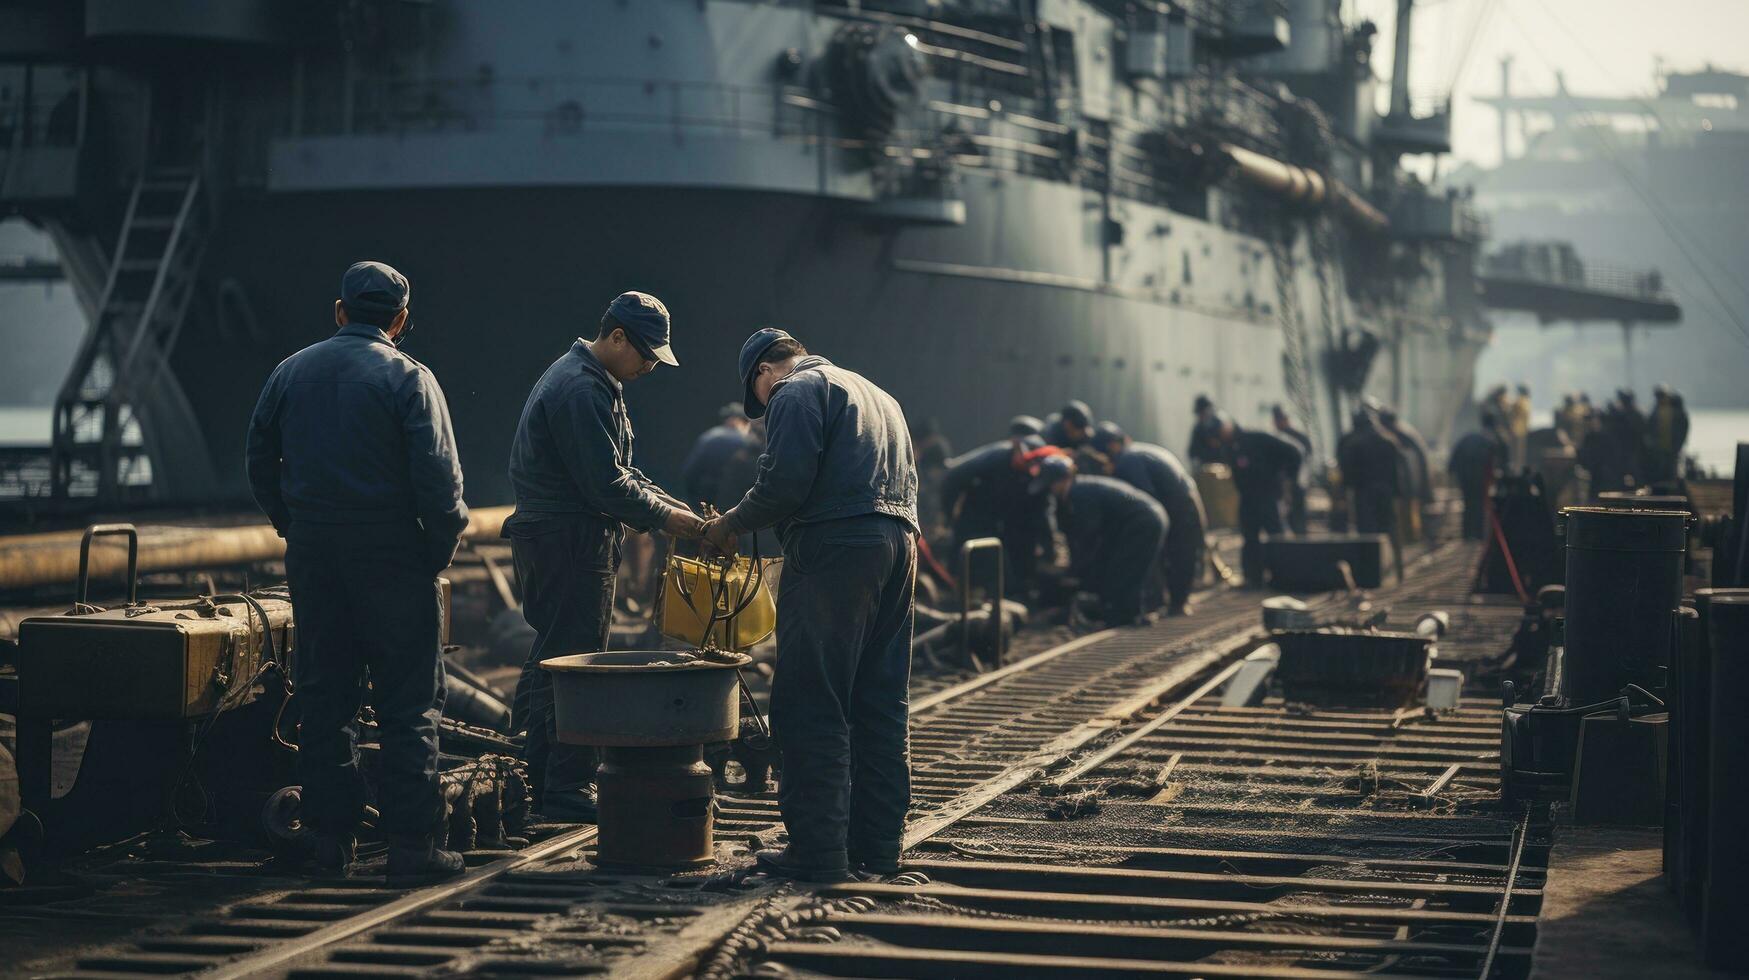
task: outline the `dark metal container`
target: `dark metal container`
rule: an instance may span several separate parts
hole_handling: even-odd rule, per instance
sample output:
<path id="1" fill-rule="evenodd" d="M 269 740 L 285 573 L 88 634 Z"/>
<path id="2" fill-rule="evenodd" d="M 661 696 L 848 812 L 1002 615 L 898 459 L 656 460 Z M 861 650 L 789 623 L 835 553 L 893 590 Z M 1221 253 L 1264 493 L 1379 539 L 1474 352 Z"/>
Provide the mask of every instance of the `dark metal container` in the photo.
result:
<path id="1" fill-rule="evenodd" d="M 1562 694 L 1572 703 L 1587 704 L 1612 699 L 1630 682 L 1651 690 L 1664 687 L 1663 669 L 1669 662 L 1682 586 L 1682 567 L 1689 515 L 1676 511 L 1620 510 L 1603 507 L 1569 507 L 1562 512 L 1566 541 L 1565 658 Z"/>
<path id="2" fill-rule="evenodd" d="M 1325 705 L 1399 707 L 1415 703 L 1425 688 L 1432 638 L 1411 633 L 1352 630 L 1332 628 L 1308 631 L 1278 631 L 1271 635 L 1282 651 L 1276 674 L 1286 699 Z"/>
<path id="3" fill-rule="evenodd" d="M 1677 495 L 1640 495 L 1625 491 L 1606 491 L 1597 495 L 1597 506 L 1609 509 L 1679 511 L 1692 514 L 1694 509 L 1688 497 Z"/>
<path id="4" fill-rule="evenodd" d="M 692 658 L 678 651 L 615 651 L 571 655 L 542 661 L 541 666 L 553 674 L 557 736 L 565 743 L 603 746 L 681 746 L 733 740 L 739 731 L 739 693 L 735 670 L 751 661 L 741 654 L 717 654 L 715 659 Z"/>
<path id="5" fill-rule="evenodd" d="M 1538 702 L 1507 705 L 1503 712 L 1501 761 L 1503 794 L 1508 802 L 1565 800 L 1569 798 L 1581 723 L 1586 715 L 1608 707 L 1608 705 L 1590 704 L 1572 708 L 1562 708 L 1554 696 L 1546 696 Z"/>
<path id="6" fill-rule="evenodd" d="M 597 865 L 609 867 L 648 869 L 675 869 L 701 866 L 714 860 L 712 798 L 714 782 L 711 769 L 703 760 L 701 745 L 636 748 L 607 747 L 597 774 L 599 800 Z"/>
<path id="7" fill-rule="evenodd" d="M 1702 951 L 1708 966 L 1735 971 L 1749 969 L 1749 902 L 1745 902 L 1739 887 L 1749 863 L 1749 837 L 1742 826 L 1749 811 L 1749 784 L 1743 777 L 1749 770 L 1749 711 L 1744 710 L 1745 692 L 1749 692 L 1749 595 L 1713 595 L 1707 613 L 1710 654 L 1708 737 L 1710 777 L 1702 927 Z"/>
<path id="8" fill-rule="evenodd" d="M 1671 845 L 1681 858 L 1674 868 L 1666 865 L 1683 911 L 1692 924 L 1699 925 L 1706 880 L 1710 783 L 1711 654 L 1709 637 L 1712 603 L 1723 596 L 1749 596 L 1749 588 L 1696 589 L 1693 616 L 1678 620 L 1684 631 L 1673 665 L 1670 702 L 1675 722 L 1672 753 L 1675 770 L 1677 824 Z"/>

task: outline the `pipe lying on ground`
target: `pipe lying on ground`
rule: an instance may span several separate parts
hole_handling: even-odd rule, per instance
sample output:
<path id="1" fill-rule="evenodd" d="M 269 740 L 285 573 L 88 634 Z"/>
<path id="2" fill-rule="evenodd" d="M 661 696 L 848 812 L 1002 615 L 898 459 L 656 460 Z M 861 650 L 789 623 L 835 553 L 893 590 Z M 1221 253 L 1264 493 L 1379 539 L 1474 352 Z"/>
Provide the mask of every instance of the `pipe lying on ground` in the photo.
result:
<path id="1" fill-rule="evenodd" d="M 139 573 L 170 572 L 240 565 L 279 560 L 284 555 L 284 542 L 269 524 L 206 527 L 159 525 L 139 526 Z M 38 587 L 75 582 L 78 573 L 81 530 L 0 537 L 0 590 Z M 118 538 L 97 538 L 92 543 L 90 576 L 95 579 L 114 579 L 126 571 L 126 545 Z M 496 539 L 513 507 L 481 507 L 470 512 L 465 539 Z"/>

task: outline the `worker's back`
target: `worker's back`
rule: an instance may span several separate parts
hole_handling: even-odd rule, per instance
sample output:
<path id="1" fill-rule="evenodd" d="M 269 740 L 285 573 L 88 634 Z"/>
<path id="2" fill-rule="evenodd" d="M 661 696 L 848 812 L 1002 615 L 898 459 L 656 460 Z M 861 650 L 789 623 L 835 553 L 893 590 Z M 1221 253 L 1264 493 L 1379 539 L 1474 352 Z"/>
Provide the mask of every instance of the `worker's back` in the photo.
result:
<path id="1" fill-rule="evenodd" d="M 277 439 L 279 491 L 291 520 L 312 523 L 363 523 L 421 519 L 464 525 L 466 511 L 461 502 L 462 479 L 443 392 L 427 368 L 394 347 L 377 327 L 352 323 L 330 338 L 291 355 L 275 369 L 263 391 L 250 442 L 263 452 Z"/>

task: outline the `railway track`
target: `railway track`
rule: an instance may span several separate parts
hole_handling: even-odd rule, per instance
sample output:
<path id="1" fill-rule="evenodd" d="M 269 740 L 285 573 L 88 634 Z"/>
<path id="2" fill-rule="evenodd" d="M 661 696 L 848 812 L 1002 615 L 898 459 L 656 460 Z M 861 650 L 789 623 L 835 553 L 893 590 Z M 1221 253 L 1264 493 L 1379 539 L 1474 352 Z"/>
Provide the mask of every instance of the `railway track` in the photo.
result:
<path id="1" fill-rule="evenodd" d="M 1515 975 L 1526 961 L 1545 851 L 1523 819 L 1497 810 L 1499 705 L 1479 700 L 1433 719 L 1361 711 L 1310 713 L 1289 705 L 1220 708 L 1216 687 L 1255 631 L 1255 595 L 1212 596 L 1197 619 L 1087 635 L 920 698 L 914 703 L 915 806 L 905 835 L 913 874 L 890 882 L 807 889 L 769 883 L 727 894 L 701 890 L 702 877 L 644 878 L 608 874 L 591 865 L 593 828 L 561 829 L 512 857 L 487 857 L 462 880 L 411 892 L 392 892 L 367 879 L 285 889 L 175 930 L 81 958 L 66 976 L 347 976 L 588 974 L 659 977 L 793 971 L 850 976 L 1105 975 L 1342 976 L 1363 971 L 1417 975 Z M 779 825 L 771 797 L 723 796 L 718 839 L 727 845 Z M 1397 602 L 1452 589 L 1456 563 L 1432 563 Z"/>

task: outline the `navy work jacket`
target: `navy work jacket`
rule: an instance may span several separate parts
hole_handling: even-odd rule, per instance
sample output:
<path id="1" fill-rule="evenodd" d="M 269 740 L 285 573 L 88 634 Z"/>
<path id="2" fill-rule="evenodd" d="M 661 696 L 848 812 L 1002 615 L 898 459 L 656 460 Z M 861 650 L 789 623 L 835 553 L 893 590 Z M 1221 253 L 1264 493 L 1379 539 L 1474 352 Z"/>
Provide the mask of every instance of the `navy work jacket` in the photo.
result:
<path id="1" fill-rule="evenodd" d="M 880 513 L 903 520 L 914 532 L 918 528 L 917 508 L 918 478 L 909 430 L 897 401 L 870 381 L 819 356 L 801 357 L 791 374 L 774 384 L 767 408 L 767 445 L 754 486 L 726 517 L 730 527 L 743 532 L 776 526 L 781 539 L 796 525 Z"/>
<path id="2" fill-rule="evenodd" d="M 353 322 L 333 335 L 286 358 L 270 375 L 253 414 L 246 440 L 246 469 L 255 500 L 283 536 L 292 524 L 375 524 L 419 521 L 435 561 L 446 565 L 467 522 L 462 473 L 446 397 L 429 369 L 395 347 L 381 328 Z"/>
<path id="3" fill-rule="evenodd" d="M 714 504 L 717 500 L 719 485 L 723 472 L 730 462 L 749 442 L 746 434 L 725 423 L 709 429 L 698 438 L 682 465 L 682 483 L 688 496 L 687 503 L 695 505 L 701 502 Z"/>
<path id="4" fill-rule="evenodd" d="M 509 470 L 516 511 L 505 523 L 504 534 L 509 537 L 537 533 L 558 521 L 585 517 L 611 524 L 617 533 L 619 523 L 644 532 L 664 526 L 672 509 L 661 500 L 651 480 L 632 465 L 634 437 L 621 386 L 580 339 L 545 371 L 528 396 L 512 441 Z"/>
<path id="5" fill-rule="evenodd" d="M 1057 503 L 1056 518 L 1069 543 L 1073 570 L 1079 577 L 1086 577 L 1094 571 L 1089 565 L 1101 552 L 1103 546 L 1113 544 L 1117 538 L 1137 536 L 1139 529 L 1154 526 L 1162 536 L 1169 528 L 1168 518 L 1162 507 L 1148 494 L 1119 479 L 1096 475 L 1075 475 L 1067 499 Z"/>
<path id="6" fill-rule="evenodd" d="M 1147 443 L 1133 442 L 1114 459 L 1113 476 L 1151 495 L 1164 509 L 1175 533 L 1192 530 L 1199 536 L 1203 535 L 1207 523 L 1202 501 L 1194 480 L 1174 454 L 1163 447 Z"/>

